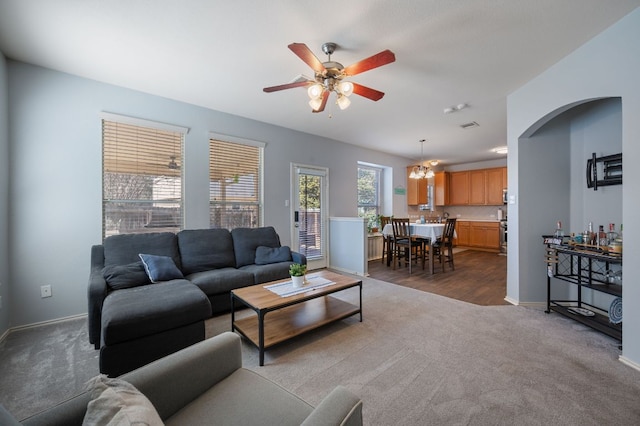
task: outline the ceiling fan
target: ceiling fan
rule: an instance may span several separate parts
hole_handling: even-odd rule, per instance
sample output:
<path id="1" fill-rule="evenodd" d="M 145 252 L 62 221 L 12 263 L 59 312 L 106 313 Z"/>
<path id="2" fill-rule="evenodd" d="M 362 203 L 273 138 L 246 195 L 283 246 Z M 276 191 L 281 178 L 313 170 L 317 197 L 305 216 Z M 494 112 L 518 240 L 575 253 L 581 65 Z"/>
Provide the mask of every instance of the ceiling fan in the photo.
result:
<path id="1" fill-rule="evenodd" d="M 390 63 L 395 62 L 395 54 L 388 49 L 346 67 L 337 62 L 331 61 L 331 56 L 337 47 L 336 43 L 327 42 L 322 45 L 322 50 L 328 57 L 327 62 L 321 62 L 304 43 L 293 43 L 287 46 L 295 54 L 312 68 L 314 72 L 314 79 L 307 79 L 286 84 L 264 88 L 263 91 L 268 93 L 288 89 L 307 86 L 310 99 L 309 104 L 312 108 L 312 112 L 317 113 L 324 110 L 330 93 L 334 91 L 337 95 L 336 102 L 341 109 L 346 109 L 350 103 L 348 97 L 353 93 L 377 102 L 385 93 L 344 79 Z"/>

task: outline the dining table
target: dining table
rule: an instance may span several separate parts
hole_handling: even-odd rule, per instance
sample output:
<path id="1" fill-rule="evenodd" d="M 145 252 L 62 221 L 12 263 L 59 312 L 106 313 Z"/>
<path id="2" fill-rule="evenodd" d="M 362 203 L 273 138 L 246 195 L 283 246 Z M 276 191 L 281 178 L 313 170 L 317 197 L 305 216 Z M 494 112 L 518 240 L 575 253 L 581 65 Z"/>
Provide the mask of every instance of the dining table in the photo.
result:
<path id="1" fill-rule="evenodd" d="M 433 244 L 443 233 L 445 224 L 443 223 L 410 223 L 410 236 L 424 239 L 429 248 L 429 270 L 430 274 L 434 274 L 434 267 Z M 386 224 L 383 229 L 382 232 L 385 237 L 393 237 L 393 224 Z M 387 253 L 387 266 L 389 266 L 392 255 L 392 249 L 390 244 Z"/>

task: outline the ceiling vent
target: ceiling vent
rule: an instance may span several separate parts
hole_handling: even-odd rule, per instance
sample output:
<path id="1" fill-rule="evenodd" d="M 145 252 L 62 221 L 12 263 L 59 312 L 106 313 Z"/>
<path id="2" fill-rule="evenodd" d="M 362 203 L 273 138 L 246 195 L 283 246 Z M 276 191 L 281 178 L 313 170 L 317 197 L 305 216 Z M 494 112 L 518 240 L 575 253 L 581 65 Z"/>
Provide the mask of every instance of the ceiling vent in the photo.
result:
<path id="1" fill-rule="evenodd" d="M 472 122 L 466 123 L 459 126 L 463 129 L 465 129 L 477 127 L 480 125 L 476 122 L 474 121 Z"/>

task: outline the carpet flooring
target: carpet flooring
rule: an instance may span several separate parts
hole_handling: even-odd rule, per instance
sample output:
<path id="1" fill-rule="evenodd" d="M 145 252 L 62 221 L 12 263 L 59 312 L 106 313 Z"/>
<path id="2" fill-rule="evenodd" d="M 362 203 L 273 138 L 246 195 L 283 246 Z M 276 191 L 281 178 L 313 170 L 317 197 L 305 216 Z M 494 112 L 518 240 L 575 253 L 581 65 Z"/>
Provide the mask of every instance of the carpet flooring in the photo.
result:
<path id="1" fill-rule="evenodd" d="M 540 309 L 511 306 L 479 306 L 365 277 L 363 295 L 364 320 L 361 324 L 355 316 L 280 345 L 266 352 L 265 366 L 259 368 L 257 349 L 243 342 L 243 361 L 245 366 L 275 381 L 315 406 L 337 384 L 344 385 L 363 399 L 364 423 L 368 425 L 635 425 L 640 424 L 640 373 L 618 361 L 619 351 L 617 341 L 556 314 L 546 314 Z M 97 352 L 87 343 L 86 320 L 80 319 L 11 333 L 0 345 L 0 402 L 18 418 L 23 418 L 80 391 L 85 381 L 97 373 Z M 207 320 L 207 338 L 230 329 L 229 314 Z M 351 289 L 337 295 L 344 300 L 357 302 L 357 289 Z"/>

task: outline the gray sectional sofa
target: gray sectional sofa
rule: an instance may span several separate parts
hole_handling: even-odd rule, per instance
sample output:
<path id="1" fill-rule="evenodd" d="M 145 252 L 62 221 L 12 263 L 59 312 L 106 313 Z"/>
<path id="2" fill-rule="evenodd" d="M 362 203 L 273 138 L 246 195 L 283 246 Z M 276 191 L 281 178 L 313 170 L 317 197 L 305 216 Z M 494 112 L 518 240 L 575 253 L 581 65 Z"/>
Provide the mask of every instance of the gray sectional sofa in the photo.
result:
<path id="1" fill-rule="evenodd" d="M 288 277 L 289 265 L 294 262 L 306 264 L 306 257 L 281 246 L 278 234 L 273 227 L 252 228 L 184 230 L 177 233 L 122 234 L 106 238 L 102 245 L 94 245 L 91 250 L 91 267 L 88 290 L 88 322 L 90 342 L 100 351 L 100 372 L 115 377 L 203 340 L 205 335 L 204 321 L 212 315 L 230 310 L 230 290 Z"/>
<path id="2" fill-rule="evenodd" d="M 132 384 L 150 401 L 163 423 L 167 425 L 278 425 L 329 426 L 334 425 L 355 426 L 362 425 L 362 400 L 344 387 L 338 385 L 315 408 L 300 398 L 271 381 L 252 371 L 242 368 L 241 345 L 239 336 L 229 331 L 161 359 L 122 376 L 122 380 Z M 0 405 L 0 424 L 34 426 L 81 426 L 92 397 L 86 392 L 18 423 Z M 125 410 L 133 416 L 138 413 L 136 405 L 129 398 L 118 404 L 116 412 Z"/>

